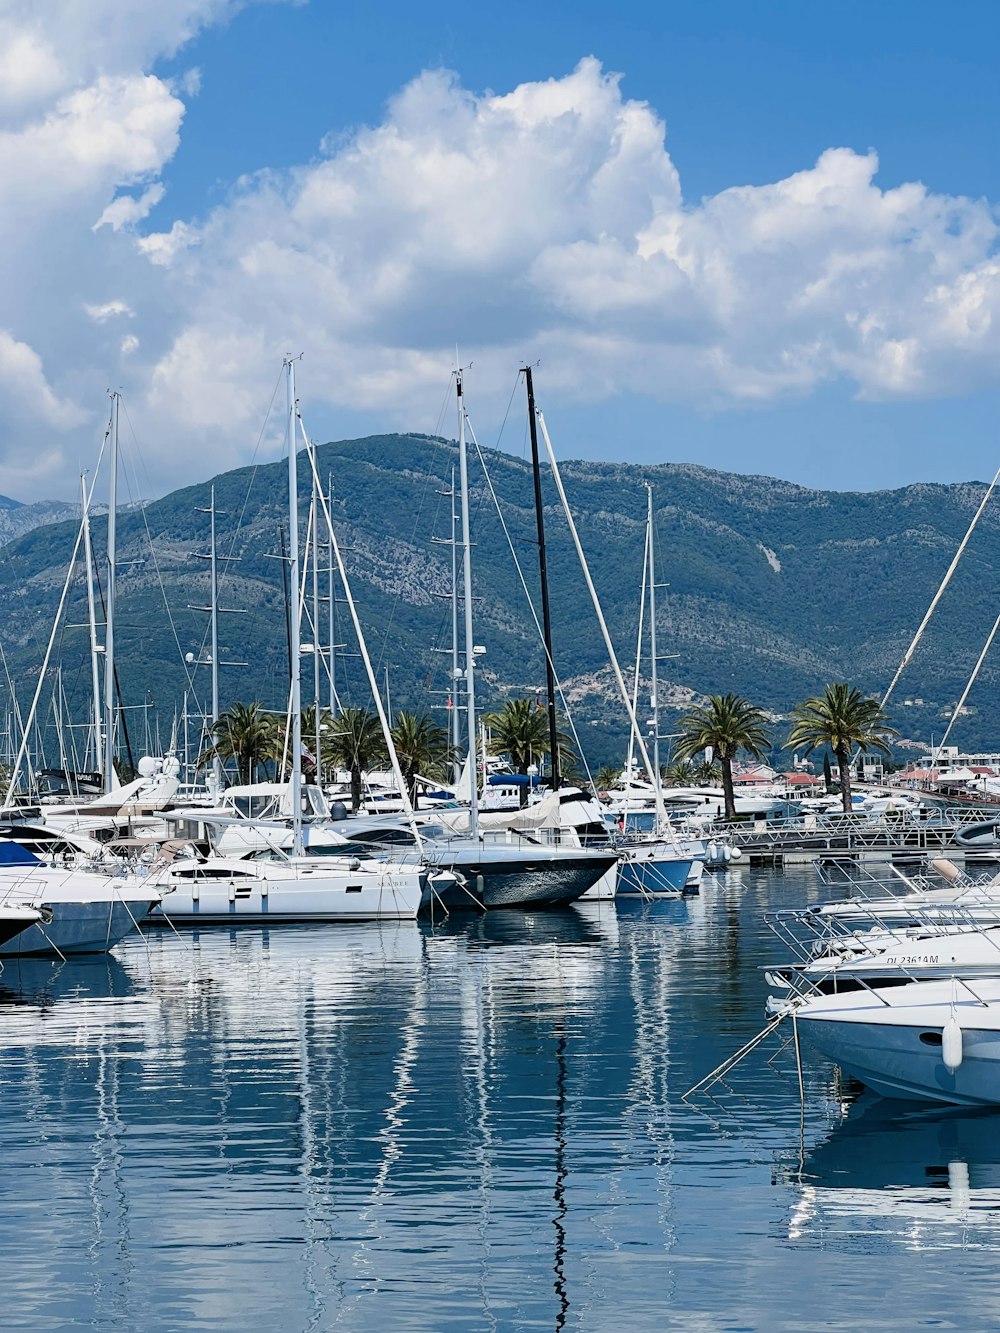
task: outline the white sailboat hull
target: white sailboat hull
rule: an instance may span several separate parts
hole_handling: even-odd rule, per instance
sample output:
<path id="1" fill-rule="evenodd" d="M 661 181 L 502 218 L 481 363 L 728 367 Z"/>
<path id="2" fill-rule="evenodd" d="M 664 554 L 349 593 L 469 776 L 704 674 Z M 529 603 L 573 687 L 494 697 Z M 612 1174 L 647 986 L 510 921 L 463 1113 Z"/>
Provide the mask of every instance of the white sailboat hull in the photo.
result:
<path id="1" fill-rule="evenodd" d="M 307 857 L 297 861 L 260 863 L 239 861 L 176 864 L 157 879 L 165 898 L 151 913 L 149 920 L 207 924 L 303 922 L 343 922 L 394 919 L 415 919 L 421 904 L 425 875 L 415 869 L 395 868 L 385 870 L 332 868 Z"/>

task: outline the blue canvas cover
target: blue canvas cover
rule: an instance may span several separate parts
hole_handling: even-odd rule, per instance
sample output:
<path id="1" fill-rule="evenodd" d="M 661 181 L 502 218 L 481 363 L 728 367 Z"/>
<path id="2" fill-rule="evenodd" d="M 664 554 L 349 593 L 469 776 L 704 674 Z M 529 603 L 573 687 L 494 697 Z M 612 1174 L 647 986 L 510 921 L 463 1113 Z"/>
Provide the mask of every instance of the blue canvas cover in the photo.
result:
<path id="1" fill-rule="evenodd" d="M 40 858 L 26 848 L 15 842 L 6 840 L 0 840 L 0 865 L 34 865 L 41 864 Z"/>

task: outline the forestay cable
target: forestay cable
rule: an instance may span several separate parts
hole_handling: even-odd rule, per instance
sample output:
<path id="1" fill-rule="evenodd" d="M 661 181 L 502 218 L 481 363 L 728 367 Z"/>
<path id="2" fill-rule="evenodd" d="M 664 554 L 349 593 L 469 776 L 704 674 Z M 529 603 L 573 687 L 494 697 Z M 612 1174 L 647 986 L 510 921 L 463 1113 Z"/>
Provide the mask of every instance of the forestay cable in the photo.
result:
<path id="1" fill-rule="evenodd" d="M 636 716 L 609 633 L 598 596 L 563 485 L 561 476 L 542 412 L 538 410 L 537 417 L 546 447 L 555 484 L 559 495 L 588 588 L 620 693 L 625 704 L 636 742 L 654 790 L 655 805 L 658 825 L 666 830 L 674 846 L 678 845 L 672 827 L 667 823 L 660 782 L 654 771 L 644 739 L 639 728 Z"/>
<path id="2" fill-rule="evenodd" d="M 521 566 L 483 455 L 471 423 L 466 412 L 466 422 L 472 439 L 500 522 L 527 602 L 536 631 L 552 670 L 558 692 L 579 754 L 590 785 L 594 788 L 594 783 L 585 752 L 579 737 L 563 688 L 561 680 L 546 646 L 544 636 L 522 571 Z"/>
<path id="3" fill-rule="evenodd" d="M 909 663 L 935 610 L 953 575 L 975 528 L 1000 478 L 999 467 L 984 495 L 940 585 L 925 614 L 896 672 L 882 698 L 880 705 L 884 708 L 903 672 Z"/>

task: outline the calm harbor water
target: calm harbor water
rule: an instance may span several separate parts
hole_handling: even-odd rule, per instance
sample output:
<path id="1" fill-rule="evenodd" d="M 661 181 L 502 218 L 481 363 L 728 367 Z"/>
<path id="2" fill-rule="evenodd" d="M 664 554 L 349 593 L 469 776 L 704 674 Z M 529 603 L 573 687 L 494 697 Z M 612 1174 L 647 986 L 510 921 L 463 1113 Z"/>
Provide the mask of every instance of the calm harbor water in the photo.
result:
<path id="1" fill-rule="evenodd" d="M 762 909 L 823 896 L 812 872 L 741 871 L 707 879 L 698 900 L 454 919 L 441 928 L 411 925 L 156 933 L 120 946 L 113 957 L 77 963 L 9 962 L 0 978 L 3 1187 L 0 1234 L 4 1266 L 2 1328 L 243 1329 L 638 1329 L 739 1330 L 996 1327 L 1000 1308 L 995 1278 L 1000 1248 L 1000 1117 L 914 1110 L 840 1087 L 830 1066 L 807 1058 L 804 1113 L 791 1054 L 772 1043 L 739 1067 L 714 1099 L 683 1104 L 681 1093 L 763 1025 L 764 965 L 784 955 L 760 919 Z"/>

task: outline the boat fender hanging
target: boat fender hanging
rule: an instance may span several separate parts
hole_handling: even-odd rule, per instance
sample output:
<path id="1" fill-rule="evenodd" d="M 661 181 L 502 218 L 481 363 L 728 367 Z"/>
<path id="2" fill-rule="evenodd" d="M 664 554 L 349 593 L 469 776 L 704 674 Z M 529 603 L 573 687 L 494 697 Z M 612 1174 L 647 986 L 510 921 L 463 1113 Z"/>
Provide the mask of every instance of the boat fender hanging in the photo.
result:
<path id="1" fill-rule="evenodd" d="M 952 1074 L 961 1066 L 963 1058 L 963 1040 L 962 1029 L 953 1013 L 944 1025 L 942 1036 L 942 1060 L 947 1071 Z"/>
<path id="2" fill-rule="evenodd" d="M 949 883 L 953 883 L 960 878 L 961 872 L 957 866 L 952 862 L 945 858 L 936 858 L 930 862 L 932 869 L 943 879 Z"/>

